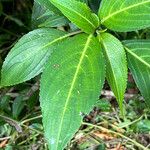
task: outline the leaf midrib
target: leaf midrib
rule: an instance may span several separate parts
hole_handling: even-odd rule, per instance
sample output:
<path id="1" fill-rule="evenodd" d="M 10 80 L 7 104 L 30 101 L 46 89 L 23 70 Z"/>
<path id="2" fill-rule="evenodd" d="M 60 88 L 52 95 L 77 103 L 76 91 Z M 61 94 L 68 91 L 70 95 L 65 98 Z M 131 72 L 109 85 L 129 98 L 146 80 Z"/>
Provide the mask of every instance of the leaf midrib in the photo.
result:
<path id="1" fill-rule="evenodd" d="M 56 144 L 57 142 L 56 150 L 58 147 L 58 143 L 62 128 L 62 126 L 64 118 L 65 113 L 67 109 L 68 104 L 73 90 L 77 77 L 80 70 L 80 67 L 82 63 L 85 56 L 85 54 L 89 46 L 91 39 L 93 35 L 89 35 L 85 44 L 85 46 L 81 55 L 79 62 L 77 66 L 77 68 L 74 75 L 71 85 L 70 89 L 69 90 L 67 98 L 65 104 L 61 117 L 60 125 L 58 131 L 57 141 Z"/>
<path id="2" fill-rule="evenodd" d="M 58 41 L 63 40 L 63 39 L 75 34 L 76 33 L 71 33 L 67 34 L 56 39 L 55 39 L 49 43 L 43 46 L 41 49 L 45 48 L 49 46 Z"/>
<path id="3" fill-rule="evenodd" d="M 47 44 L 46 44 L 38 49 L 37 50 L 36 52 L 30 53 L 30 55 L 32 54 L 37 55 L 35 54 L 39 53 L 40 50 L 45 49 L 47 52 L 48 50 L 44 48 L 47 48 L 49 46 L 50 46 L 56 43 L 61 40 L 62 40 L 70 36 L 76 34 L 73 32 L 71 33 L 69 33 L 60 37 L 53 40 Z M 27 56 L 26 59 L 28 60 L 31 56 Z M 9 68 L 6 69 L 9 69 L 12 67 L 10 65 Z M 13 59 L 12 57 L 11 60 Z M 80 32 L 80 31 L 79 30 L 79 32 Z M 15 56 L 14 55 L 14 57 L 15 57 Z"/>
<path id="4" fill-rule="evenodd" d="M 137 4 L 132 5 L 124 8 L 111 14 L 110 16 L 110 14 L 106 17 L 101 20 L 102 25 L 105 21 L 114 16 L 125 11 L 133 8 L 138 6 L 143 5 L 147 3 L 150 3 L 150 0 L 142 2 L 141 2 Z"/>
<path id="5" fill-rule="evenodd" d="M 72 11 L 78 15 L 85 20 L 90 24 L 92 24 L 90 25 L 94 28 L 97 28 L 92 22 L 82 15 L 76 11 L 72 9 L 70 9 L 67 7 L 66 7 L 63 5 L 56 3 L 59 5 L 64 8 L 68 9 Z"/>
<path id="6" fill-rule="evenodd" d="M 125 47 L 126 51 L 136 58 L 137 60 L 141 62 L 150 69 L 150 64 L 149 64 L 145 61 L 139 57 L 139 56 L 132 52 L 129 48 Z"/>

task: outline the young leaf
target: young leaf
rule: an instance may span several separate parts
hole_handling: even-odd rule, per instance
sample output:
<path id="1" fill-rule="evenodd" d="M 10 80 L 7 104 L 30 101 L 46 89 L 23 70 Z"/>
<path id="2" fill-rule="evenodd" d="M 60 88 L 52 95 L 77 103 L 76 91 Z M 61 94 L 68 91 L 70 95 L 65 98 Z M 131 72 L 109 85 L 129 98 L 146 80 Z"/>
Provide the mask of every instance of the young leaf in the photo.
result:
<path id="1" fill-rule="evenodd" d="M 150 0 L 108 0 L 102 0 L 101 6 L 99 12 L 99 16 L 101 20 L 101 23 L 111 30 L 123 32 L 132 31 L 142 29 L 149 27 L 150 27 Z"/>
<path id="2" fill-rule="evenodd" d="M 91 11 L 86 4 L 75 0 L 50 0 L 57 8 L 61 10 L 64 15 L 71 21 L 75 24 L 85 32 L 90 34 L 94 32 L 99 25 L 99 20 L 97 16 L 95 16 L 97 15 L 91 12 Z"/>
<path id="3" fill-rule="evenodd" d="M 103 48 L 103 52 L 106 60 L 106 77 L 110 86 L 114 93 L 118 101 L 121 111 L 123 111 L 123 103 L 124 95 L 126 87 L 127 77 L 127 68 L 126 57 L 124 49 L 120 41 L 110 34 L 108 33 L 104 33 L 100 35 L 100 40 L 102 44 Z"/>
<path id="4" fill-rule="evenodd" d="M 150 40 L 127 40 L 129 41 L 125 41 L 124 43 L 127 48 L 126 48 L 128 59 L 129 67 L 136 83 L 138 87 L 141 92 L 141 93 L 145 99 L 146 102 L 149 107 L 150 107 Z"/>
<path id="5" fill-rule="evenodd" d="M 101 52 L 101 48 L 97 39 L 91 35 L 81 34 L 64 41 L 60 46 L 59 51 L 55 51 L 46 66 L 47 66 L 43 73 L 41 81 L 40 98 L 41 105 L 43 117 L 43 123 L 45 131 L 45 135 L 49 146 L 51 150 L 62 150 L 73 136 L 80 126 L 82 118 L 82 113 L 88 113 L 97 100 L 99 96 L 100 91 L 102 88 L 104 81 L 104 74 L 105 70 L 103 57 Z"/>
<path id="6" fill-rule="evenodd" d="M 2 67 L 1 80 L 1 86 L 8 86 L 20 83 L 28 80 L 34 77 L 40 73 L 42 72 L 44 64 L 50 56 L 52 52 L 56 47 L 57 43 L 61 41 L 69 35 L 65 32 L 53 29 L 39 29 L 31 32 L 21 38 L 16 45 L 15 45 L 6 58 L 4 63 Z"/>

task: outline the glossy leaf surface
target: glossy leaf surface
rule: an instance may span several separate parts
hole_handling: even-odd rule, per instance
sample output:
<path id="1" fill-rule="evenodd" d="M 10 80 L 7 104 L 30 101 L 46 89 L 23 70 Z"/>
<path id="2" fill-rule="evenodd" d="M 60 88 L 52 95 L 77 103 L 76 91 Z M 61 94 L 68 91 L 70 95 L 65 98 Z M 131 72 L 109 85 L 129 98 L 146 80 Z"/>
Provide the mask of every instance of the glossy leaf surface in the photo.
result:
<path id="1" fill-rule="evenodd" d="M 63 14 L 72 22 L 85 32 L 91 34 L 89 33 L 94 33 L 96 29 L 99 25 L 99 20 L 97 16 L 95 15 L 97 14 L 92 13 L 88 6 L 85 3 L 74 0 L 49 0 L 59 9 L 60 9 Z"/>
<path id="2" fill-rule="evenodd" d="M 149 27 L 150 27 L 150 0 L 108 0 L 102 0 L 101 6 L 99 12 L 99 16 L 101 20 L 101 23 L 111 30 L 123 32 L 132 31 L 142 29 Z"/>
<path id="3" fill-rule="evenodd" d="M 128 59 L 128 61 L 129 67 L 136 83 L 138 87 L 146 101 L 146 102 L 150 108 L 150 40 L 129 40 L 124 42 L 126 47 L 128 48 L 126 48 Z"/>
<path id="4" fill-rule="evenodd" d="M 42 72 L 44 64 L 45 64 L 50 55 L 51 55 L 52 51 L 56 49 L 57 42 L 62 40 L 67 37 L 66 32 L 65 32 L 53 29 L 39 29 L 31 32 L 22 37 L 12 49 L 9 53 L 5 60 L 3 64 L 2 69 L 1 78 L 2 76 L 1 82 L 1 86 L 7 86 L 17 84 L 28 80 L 34 77 L 40 73 Z"/>
<path id="5" fill-rule="evenodd" d="M 103 51 L 105 56 L 106 62 L 106 77 L 111 88 L 115 95 L 117 99 L 121 110 L 123 109 L 122 106 L 125 91 L 127 82 L 127 68 L 126 57 L 124 49 L 120 41 L 112 35 L 108 33 L 104 33 L 100 35 L 101 41 L 103 47 Z"/>
<path id="6" fill-rule="evenodd" d="M 41 81 L 40 99 L 43 117 L 43 123 L 45 131 L 45 135 L 51 150 L 62 150 L 73 136 L 80 126 L 82 118 L 82 113 L 87 113 L 91 110 L 93 105 L 97 100 L 100 94 L 104 81 L 105 76 L 104 75 L 105 70 L 103 57 L 101 52 L 101 48 L 97 39 L 91 35 L 81 34 L 64 41 L 59 47 L 59 51 L 54 51 L 53 55 L 46 66 L 47 66 L 43 73 Z"/>

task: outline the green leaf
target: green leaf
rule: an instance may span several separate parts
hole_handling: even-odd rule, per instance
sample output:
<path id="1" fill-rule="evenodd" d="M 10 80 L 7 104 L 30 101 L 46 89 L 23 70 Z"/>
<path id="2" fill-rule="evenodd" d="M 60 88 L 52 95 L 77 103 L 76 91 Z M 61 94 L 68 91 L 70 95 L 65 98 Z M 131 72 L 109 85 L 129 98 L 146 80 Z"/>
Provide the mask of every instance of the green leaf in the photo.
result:
<path id="1" fill-rule="evenodd" d="M 141 93 L 145 99 L 146 102 L 149 107 L 150 107 L 150 40 L 127 40 L 129 41 L 125 41 L 124 43 L 127 48 L 126 48 L 128 59 L 128 61 L 129 67 L 136 83 L 138 87 L 141 92 Z"/>
<path id="2" fill-rule="evenodd" d="M 27 105 L 30 110 L 33 110 L 36 105 L 39 101 L 39 91 L 35 91 L 27 101 Z"/>
<path id="3" fill-rule="evenodd" d="M 55 15 L 52 16 L 48 16 L 50 17 L 44 22 L 39 25 L 39 27 L 59 27 L 69 24 L 69 22 L 71 21 L 67 20 L 68 19 L 63 16 Z"/>
<path id="4" fill-rule="evenodd" d="M 94 105 L 97 107 L 103 112 L 107 112 L 111 110 L 111 105 L 109 100 L 105 98 L 101 98 L 103 99 L 98 100 L 96 104 Z"/>
<path id="5" fill-rule="evenodd" d="M 96 29 L 99 25 L 99 20 L 97 16 L 95 16 L 97 15 L 91 12 L 91 11 L 86 4 L 75 0 L 51 0 L 52 3 L 58 8 L 59 8 L 66 17 L 75 24 L 81 29 L 85 32 L 90 34 L 95 32 Z"/>
<path id="6" fill-rule="evenodd" d="M 146 133 L 150 132 L 150 120 L 146 119 L 144 120 L 142 120 L 138 122 L 134 128 L 135 128 L 136 132 L 145 133 Z"/>
<path id="7" fill-rule="evenodd" d="M 99 12 L 99 16 L 101 20 L 101 23 L 111 30 L 123 32 L 132 31 L 142 29 L 149 27 L 150 27 L 150 0 L 112 0 L 106 1 L 108 0 L 102 0 L 101 6 Z"/>
<path id="8" fill-rule="evenodd" d="M 53 15 L 53 12 L 51 12 L 42 5 L 41 6 L 38 2 L 34 1 L 34 3 L 32 11 L 32 18 L 31 22 L 32 20 L 31 24 L 34 30 L 35 29 L 40 25 L 38 24 L 40 24 L 44 22 L 52 13 Z"/>
<path id="9" fill-rule="evenodd" d="M 6 58 L 4 63 L 2 67 L 2 71 L 1 76 L 2 77 L 1 82 L 1 86 L 8 86 L 20 83 L 28 80 L 34 77 L 40 73 L 42 72 L 44 64 L 45 64 L 47 60 L 50 56 L 53 50 L 57 49 L 56 47 L 57 43 L 62 41 L 62 40 L 70 35 L 65 32 L 53 29 L 39 29 L 31 32 L 21 38 L 18 42 L 12 49 Z"/>
<path id="10" fill-rule="evenodd" d="M 8 113 L 8 114 L 11 113 L 11 109 L 9 104 L 10 100 L 10 96 L 4 95 L 6 96 L 1 96 L 0 105 L 0 110 L 2 110 Z"/>
<path id="11" fill-rule="evenodd" d="M 38 3 L 42 6 L 43 6 L 49 10 L 50 12 L 61 15 L 62 14 L 59 10 L 59 9 L 56 8 L 50 1 L 51 0 L 36 0 L 34 1 Z"/>
<path id="12" fill-rule="evenodd" d="M 32 26 L 33 28 L 42 27 L 58 27 L 63 26 L 69 23 L 70 22 L 65 16 L 64 17 L 62 13 L 61 15 L 50 11 L 50 10 L 45 8 L 44 6 L 39 4 L 40 3 L 34 2 L 34 4 L 32 12 Z"/>
<path id="13" fill-rule="evenodd" d="M 98 98 L 104 82 L 104 72 L 105 74 L 103 55 L 102 57 L 101 49 L 100 45 L 97 39 L 91 35 L 81 34 L 64 41 L 59 48 L 61 50 L 53 52 L 53 55 L 46 66 L 47 66 L 43 73 L 41 81 L 40 98 L 41 105 L 46 139 L 51 150 L 62 150 L 73 136 L 80 126 L 82 118 L 81 113 L 88 113 L 97 100 Z"/>
<path id="14" fill-rule="evenodd" d="M 123 111 L 123 103 L 124 95 L 127 83 L 127 68 L 126 57 L 124 49 L 120 41 L 110 34 L 108 33 L 104 33 L 100 35 L 100 40 L 102 44 L 103 48 L 103 52 L 106 60 L 106 77 L 111 88 L 115 95 L 117 99 L 121 110 Z"/>
<path id="15" fill-rule="evenodd" d="M 25 106 L 25 102 L 23 98 L 23 96 L 18 96 L 14 101 L 12 106 L 12 110 L 13 118 L 16 119 L 17 119 L 21 112 Z"/>

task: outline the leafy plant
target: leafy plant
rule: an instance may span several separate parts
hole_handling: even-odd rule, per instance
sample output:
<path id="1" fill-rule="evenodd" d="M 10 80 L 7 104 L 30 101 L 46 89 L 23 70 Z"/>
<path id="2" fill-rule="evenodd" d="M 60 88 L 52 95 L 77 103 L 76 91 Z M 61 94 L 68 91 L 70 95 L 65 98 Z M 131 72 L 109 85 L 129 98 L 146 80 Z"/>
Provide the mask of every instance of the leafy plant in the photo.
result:
<path id="1" fill-rule="evenodd" d="M 109 32 L 110 30 L 114 31 L 123 32 L 134 31 L 150 27 L 150 0 L 122 0 L 118 1 L 114 0 L 102 0 L 99 7 L 98 15 L 91 11 L 87 4 L 97 13 L 97 7 L 93 7 L 95 1 L 73 0 L 36 0 L 37 3 L 44 5 L 43 16 L 46 16 L 46 22 L 40 26 L 44 27 L 48 25 L 48 21 L 54 21 L 55 18 L 59 19 L 63 17 L 63 21 L 66 20 L 65 25 L 68 21 L 67 18 L 78 27 L 81 31 L 67 33 L 67 31 L 73 31 L 73 29 L 62 31 L 58 29 L 54 29 L 51 27 L 59 27 L 65 24 L 61 22 L 61 24 L 50 25 L 49 28 L 41 28 L 30 32 L 22 37 L 11 50 L 2 66 L 1 77 L 1 87 L 18 84 L 29 80 L 42 72 L 40 91 L 40 100 L 42 112 L 45 135 L 50 149 L 55 150 L 59 150 L 63 149 L 79 128 L 82 121 L 82 113 L 88 113 L 97 100 L 104 83 L 105 77 L 115 95 L 119 105 L 122 115 L 124 115 L 123 108 L 123 101 L 126 88 L 127 78 L 127 64 L 128 64 L 136 83 L 149 108 L 150 105 L 150 50 L 149 51 L 150 44 L 150 40 L 139 40 L 135 39 L 123 41 L 122 42 Z M 71 23 L 69 23 L 69 27 L 71 28 Z"/>

